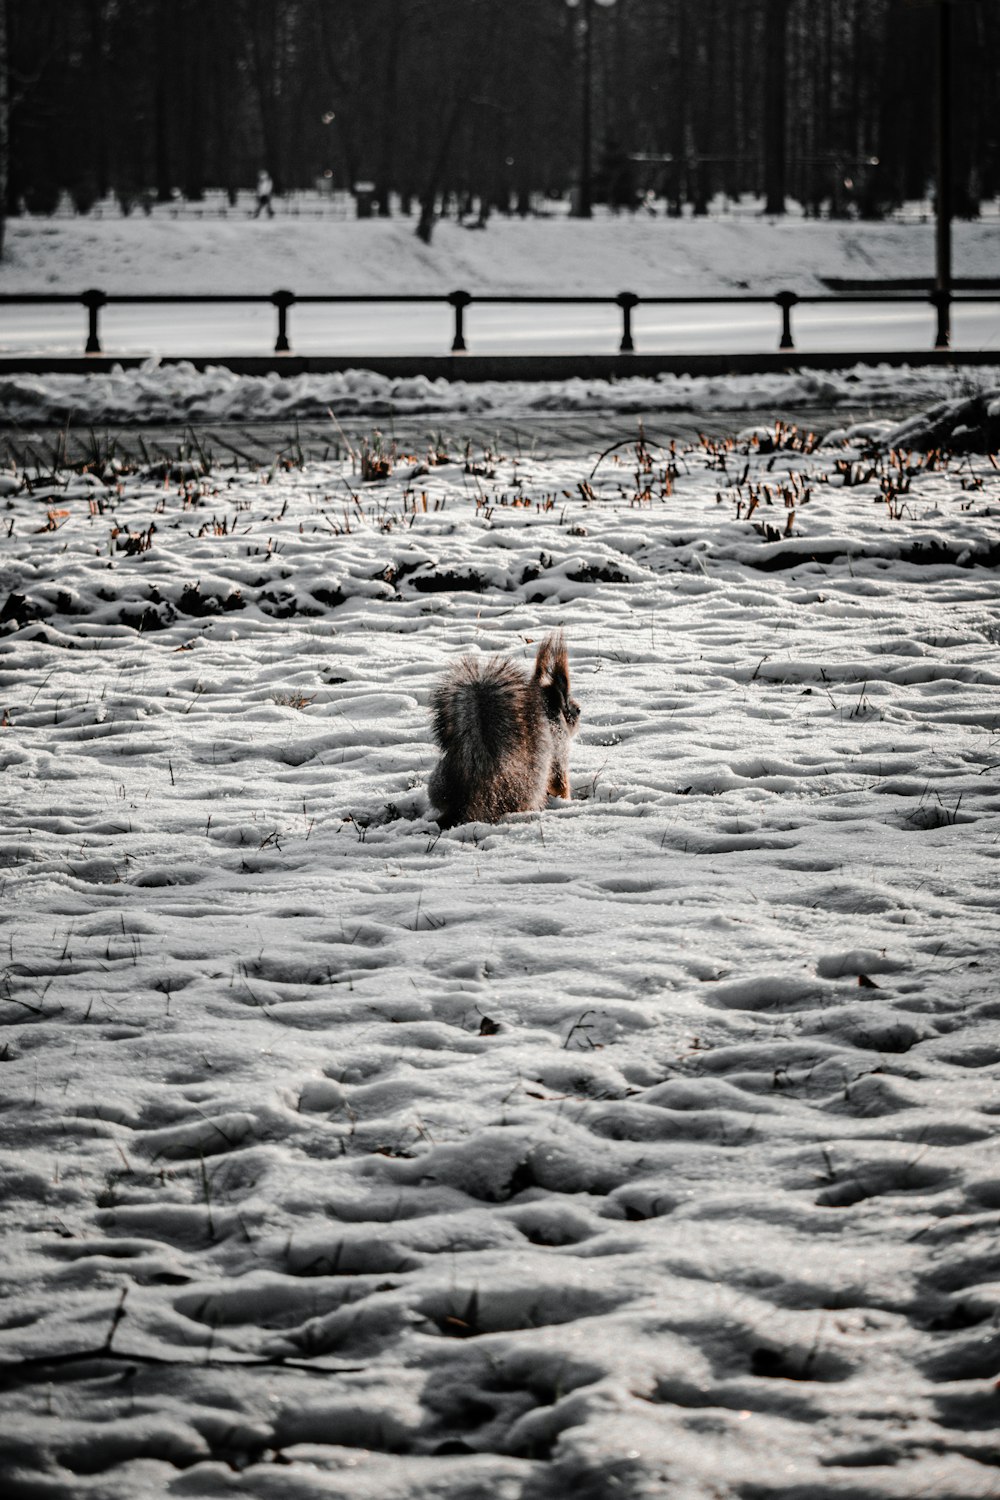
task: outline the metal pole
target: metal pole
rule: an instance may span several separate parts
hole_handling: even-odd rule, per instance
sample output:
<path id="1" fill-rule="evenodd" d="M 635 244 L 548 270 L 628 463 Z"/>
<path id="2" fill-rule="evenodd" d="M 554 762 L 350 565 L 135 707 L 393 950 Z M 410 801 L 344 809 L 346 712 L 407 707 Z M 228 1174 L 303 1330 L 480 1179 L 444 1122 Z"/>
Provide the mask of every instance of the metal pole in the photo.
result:
<path id="1" fill-rule="evenodd" d="M 466 346 L 464 336 L 464 309 L 472 300 L 470 294 L 465 291 L 459 290 L 449 294 L 448 300 L 455 310 L 455 330 L 451 349 L 453 353 L 466 352 Z"/>
<path id="2" fill-rule="evenodd" d="M 278 322 L 275 352 L 290 352 L 290 345 L 287 329 L 287 315 L 288 309 L 295 300 L 294 294 L 286 290 L 280 290 L 273 293 L 271 299 L 278 311 Z"/>
<path id="3" fill-rule="evenodd" d="M 638 304 L 640 299 L 635 293 L 623 292 L 618 294 L 616 301 L 622 310 L 623 322 L 623 329 L 619 352 L 623 353 L 634 352 L 634 344 L 632 335 L 631 316 L 633 308 Z"/>
<path id="4" fill-rule="evenodd" d="M 936 140 L 937 149 L 936 174 L 936 247 L 935 302 L 937 313 L 936 349 L 950 348 L 951 254 L 952 181 L 951 119 L 951 10 L 948 0 L 938 0 L 938 58 Z"/>
<path id="5" fill-rule="evenodd" d="M 102 290 L 92 289 L 82 293 L 81 300 L 88 310 L 88 335 L 85 347 L 85 354 L 102 352 L 99 334 L 99 310 L 107 301 L 106 295 Z"/>
<path id="6" fill-rule="evenodd" d="M 782 312 L 782 330 L 778 349 L 794 349 L 794 344 L 791 327 L 791 308 L 798 300 L 797 294 L 789 291 L 781 291 L 775 295 L 775 300 Z"/>

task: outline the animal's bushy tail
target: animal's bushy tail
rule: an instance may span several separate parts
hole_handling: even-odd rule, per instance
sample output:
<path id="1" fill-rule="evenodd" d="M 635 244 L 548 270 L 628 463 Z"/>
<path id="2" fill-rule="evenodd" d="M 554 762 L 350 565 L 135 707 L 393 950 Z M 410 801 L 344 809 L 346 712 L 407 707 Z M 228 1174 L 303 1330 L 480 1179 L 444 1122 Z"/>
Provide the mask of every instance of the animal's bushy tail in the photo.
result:
<path id="1" fill-rule="evenodd" d="M 511 662 L 466 656 L 459 661 L 433 695 L 432 704 L 434 737 L 441 748 L 466 767 L 468 774 L 482 774 L 488 765 L 499 760 L 516 746 L 522 733 L 524 678 Z"/>

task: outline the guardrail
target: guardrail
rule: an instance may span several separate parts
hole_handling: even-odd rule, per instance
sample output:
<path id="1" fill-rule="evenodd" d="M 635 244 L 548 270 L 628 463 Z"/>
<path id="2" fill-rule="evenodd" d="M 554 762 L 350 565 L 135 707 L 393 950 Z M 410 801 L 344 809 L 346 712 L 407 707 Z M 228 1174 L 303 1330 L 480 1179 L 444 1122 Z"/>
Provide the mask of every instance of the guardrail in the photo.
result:
<path id="1" fill-rule="evenodd" d="M 788 289 L 767 295 L 746 294 L 643 296 L 624 291 L 612 296 L 563 295 L 475 295 L 461 289 L 445 294 L 297 294 L 284 289 L 268 294 L 111 294 L 95 288 L 79 293 L 0 293 L 0 305 L 53 304 L 82 304 L 89 314 L 85 354 L 102 354 L 99 322 L 101 309 L 108 305 L 272 304 L 278 313 L 274 353 L 291 353 L 287 318 L 291 306 L 303 304 L 448 304 L 455 311 L 451 353 L 465 353 L 464 312 L 471 304 L 616 305 L 622 312 L 622 329 L 619 352 L 625 354 L 636 352 L 631 323 L 634 310 L 641 305 L 686 305 L 753 304 L 776 305 L 782 317 L 778 350 L 794 350 L 790 310 L 798 304 L 891 303 L 929 303 L 937 313 L 936 350 L 950 348 L 950 310 L 953 303 L 1000 302 L 1000 292 L 968 293 L 957 297 L 952 291 L 936 289 L 919 293 L 852 292 L 800 295 Z"/>

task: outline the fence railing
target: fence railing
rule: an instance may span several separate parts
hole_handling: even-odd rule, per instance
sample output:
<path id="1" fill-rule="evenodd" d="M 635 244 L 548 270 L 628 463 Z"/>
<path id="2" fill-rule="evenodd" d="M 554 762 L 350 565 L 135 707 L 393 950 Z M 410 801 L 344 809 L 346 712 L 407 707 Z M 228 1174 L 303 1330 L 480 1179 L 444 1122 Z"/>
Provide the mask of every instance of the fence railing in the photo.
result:
<path id="1" fill-rule="evenodd" d="M 278 316 L 274 353 L 291 353 L 288 312 L 292 306 L 310 304 L 448 304 L 455 312 L 451 353 L 465 353 L 464 312 L 470 305 L 611 305 L 620 308 L 622 319 L 619 353 L 636 352 L 631 319 L 638 306 L 738 305 L 771 304 L 779 309 L 781 322 L 778 350 L 794 350 L 791 311 L 797 305 L 864 303 L 929 303 L 937 313 L 935 349 L 946 350 L 950 345 L 951 305 L 1000 301 L 1000 291 L 955 295 L 952 291 L 937 289 L 911 293 L 882 291 L 800 294 L 785 289 L 773 294 L 670 295 L 641 297 L 629 291 L 610 296 L 571 295 L 473 294 L 460 289 L 446 294 L 297 294 L 285 289 L 263 294 L 109 294 L 96 288 L 79 293 L 0 293 L 0 305 L 77 304 L 87 309 L 88 323 L 85 354 L 101 354 L 100 315 L 105 306 L 120 305 L 272 304 Z"/>

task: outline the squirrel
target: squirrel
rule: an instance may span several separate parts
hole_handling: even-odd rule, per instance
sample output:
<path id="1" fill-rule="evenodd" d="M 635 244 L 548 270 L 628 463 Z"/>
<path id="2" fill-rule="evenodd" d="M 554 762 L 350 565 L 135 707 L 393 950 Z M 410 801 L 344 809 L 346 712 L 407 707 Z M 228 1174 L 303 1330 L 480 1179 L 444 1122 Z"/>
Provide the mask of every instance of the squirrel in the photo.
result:
<path id="1" fill-rule="evenodd" d="M 543 809 L 548 795 L 569 798 L 568 746 L 579 725 L 580 705 L 570 696 L 567 651 L 562 631 L 547 635 L 538 648 L 532 676 L 510 658 L 463 656 L 436 687 L 432 697 L 433 735 L 443 753 L 430 778 L 428 792 L 443 830 L 470 821 L 496 822 L 509 813 Z"/>

